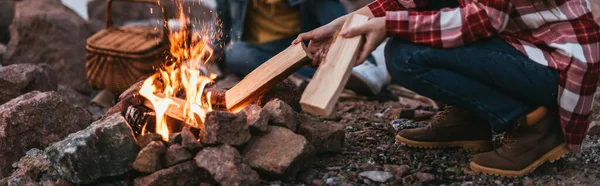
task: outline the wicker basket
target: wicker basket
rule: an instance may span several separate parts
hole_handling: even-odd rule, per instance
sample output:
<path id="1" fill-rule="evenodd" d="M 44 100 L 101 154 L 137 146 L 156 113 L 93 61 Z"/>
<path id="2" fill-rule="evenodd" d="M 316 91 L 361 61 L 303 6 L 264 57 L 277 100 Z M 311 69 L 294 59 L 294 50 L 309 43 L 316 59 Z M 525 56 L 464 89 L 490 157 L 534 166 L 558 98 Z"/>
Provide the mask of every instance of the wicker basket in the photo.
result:
<path id="1" fill-rule="evenodd" d="M 164 61 L 168 54 L 169 47 L 169 43 L 167 35 L 169 32 L 165 12 L 162 12 L 163 20 L 163 29 L 158 29 L 150 27 L 133 26 L 123 27 L 117 27 L 112 25 L 110 11 L 111 5 L 114 0 L 107 0 L 106 23 L 106 28 L 91 36 L 87 41 L 86 65 L 88 82 L 94 89 L 105 89 L 119 94 L 127 89 L 142 77 L 147 76 L 155 72 L 155 69 Z M 117 0 L 122 1 L 145 3 L 152 4 L 164 9 L 157 1 L 145 0 Z"/>

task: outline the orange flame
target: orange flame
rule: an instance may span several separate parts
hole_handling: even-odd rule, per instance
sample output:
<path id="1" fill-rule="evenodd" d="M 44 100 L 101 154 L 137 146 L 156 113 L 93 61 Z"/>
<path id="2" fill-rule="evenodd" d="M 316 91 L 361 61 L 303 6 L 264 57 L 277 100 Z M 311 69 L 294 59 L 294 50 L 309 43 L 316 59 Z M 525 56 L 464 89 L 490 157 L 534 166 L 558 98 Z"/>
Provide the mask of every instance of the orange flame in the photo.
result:
<path id="1" fill-rule="evenodd" d="M 181 106 L 168 97 L 176 97 L 183 92 L 185 95 L 185 104 L 183 109 L 184 122 L 192 126 L 201 126 L 204 122 L 207 113 L 212 111 L 210 103 L 210 94 L 204 95 L 203 91 L 206 85 L 212 82 L 216 78 L 216 74 L 203 74 L 200 69 L 206 68 L 213 54 L 213 50 L 209 45 L 208 34 L 193 33 L 189 25 L 190 21 L 185 15 L 181 3 L 179 3 L 179 22 L 184 26 L 178 31 L 173 31 L 169 33 L 170 49 L 170 54 L 173 59 L 164 65 L 154 74 L 145 81 L 140 90 L 140 94 L 151 102 L 156 113 L 156 133 L 160 134 L 165 141 L 168 141 L 169 132 L 167 120 L 165 115 L 170 107 Z M 165 98 L 155 96 L 159 93 L 165 94 Z M 144 126 L 143 132 L 146 131 Z"/>

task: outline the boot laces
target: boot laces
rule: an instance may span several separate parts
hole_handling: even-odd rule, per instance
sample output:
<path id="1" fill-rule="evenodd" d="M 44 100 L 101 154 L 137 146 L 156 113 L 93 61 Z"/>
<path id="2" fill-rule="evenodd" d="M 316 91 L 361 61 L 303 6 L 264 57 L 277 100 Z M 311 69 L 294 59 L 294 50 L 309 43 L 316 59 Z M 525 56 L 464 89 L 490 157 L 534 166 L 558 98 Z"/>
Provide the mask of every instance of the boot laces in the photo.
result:
<path id="1" fill-rule="evenodd" d="M 433 121 L 438 121 L 442 120 L 446 116 L 450 114 L 452 107 L 453 106 L 445 106 L 442 111 L 441 111 L 437 114 L 434 116 Z"/>
<path id="2" fill-rule="evenodd" d="M 506 132 L 503 136 L 503 138 L 501 143 L 503 144 L 503 148 L 508 151 L 512 150 L 513 148 L 513 144 L 517 142 L 516 141 L 513 137 L 512 132 L 508 131 L 510 132 Z"/>
<path id="3" fill-rule="evenodd" d="M 513 146 L 511 146 L 517 142 L 516 138 L 515 140 L 512 133 L 512 132 L 521 126 L 521 122 L 517 122 L 515 128 L 514 126 L 513 130 L 505 132 L 505 133 L 503 136 L 502 142 L 503 146 L 504 149 L 509 151 L 513 149 Z"/>

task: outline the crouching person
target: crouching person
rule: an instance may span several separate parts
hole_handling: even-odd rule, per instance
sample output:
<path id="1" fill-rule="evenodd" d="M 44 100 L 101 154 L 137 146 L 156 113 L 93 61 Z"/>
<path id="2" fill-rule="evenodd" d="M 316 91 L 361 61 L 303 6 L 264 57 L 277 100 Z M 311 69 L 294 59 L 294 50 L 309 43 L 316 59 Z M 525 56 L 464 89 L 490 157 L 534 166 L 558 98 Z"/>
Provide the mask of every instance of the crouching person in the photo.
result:
<path id="1" fill-rule="evenodd" d="M 365 25 L 343 30 L 340 34 L 345 37 L 364 35 L 367 40 L 360 55 L 360 61 L 387 37 L 391 38 L 385 49 L 387 67 L 393 82 L 406 87 L 420 94 L 450 105 L 440 112 L 430 124 L 422 128 L 401 130 L 395 138 L 399 142 L 416 148 L 437 148 L 462 147 L 466 149 L 483 150 L 491 148 L 492 133 L 504 133 L 503 146 L 495 150 L 475 155 L 469 166 L 475 171 L 506 176 L 521 176 L 529 173 L 545 162 L 553 162 L 570 151 L 579 152 L 590 121 L 591 108 L 600 70 L 600 27 L 594 21 L 589 8 L 591 3 L 586 0 L 534 0 L 530 1 L 512 0 L 461 0 L 456 7 L 429 10 L 430 0 L 378 0 L 353 13 L 372 17 Z M 344 16 L 322 27 L 300 35 L 294 42 L 309 40 L 313 43 L 320 43 L 329 39 L 323 35 L 332 35 L 349 16 Z M 315 45 L 312 51 L 326 50 Z"/>

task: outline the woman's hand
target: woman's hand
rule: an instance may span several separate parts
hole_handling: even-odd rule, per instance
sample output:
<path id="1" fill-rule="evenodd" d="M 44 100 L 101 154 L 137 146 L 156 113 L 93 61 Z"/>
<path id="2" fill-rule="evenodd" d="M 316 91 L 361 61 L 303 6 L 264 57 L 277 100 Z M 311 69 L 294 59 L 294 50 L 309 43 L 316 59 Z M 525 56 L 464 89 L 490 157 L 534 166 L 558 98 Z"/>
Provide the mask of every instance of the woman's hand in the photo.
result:
<path id="1" fill-rule="evenodd" d="M 344 16 L 335 20 L 328 24 L 315 29 L 311 31 L 305 33 L 301 33 L 293 42 L 293 44 L 297 44 L 303 41 L 309 40 L 310 42 L 308 46 L 308 50 L 311 54 L 313 58 L 312 64 L 316 66 L 320 64 L 322 58 L 324 58 L 334 38 L 337 31 L 342 27 L 344 23 L 348 16 Z"/>
<path id="2" fill-rule="evenodd" d="M 379 17 L 368 20 L 370 21 L 362 25 L 354 27 L 344 30 L 340 33 L 341 36 L 349 38 L 355 36 L 364 35 L 366 40 L 362 48 L 359 56 L 355 64 L 355 65 L 359 65 L 363 63 L 372 52 L 385 40 L 386 36 L 386 28 L 385 26 L 386 22 L 385 17 Z"/>

